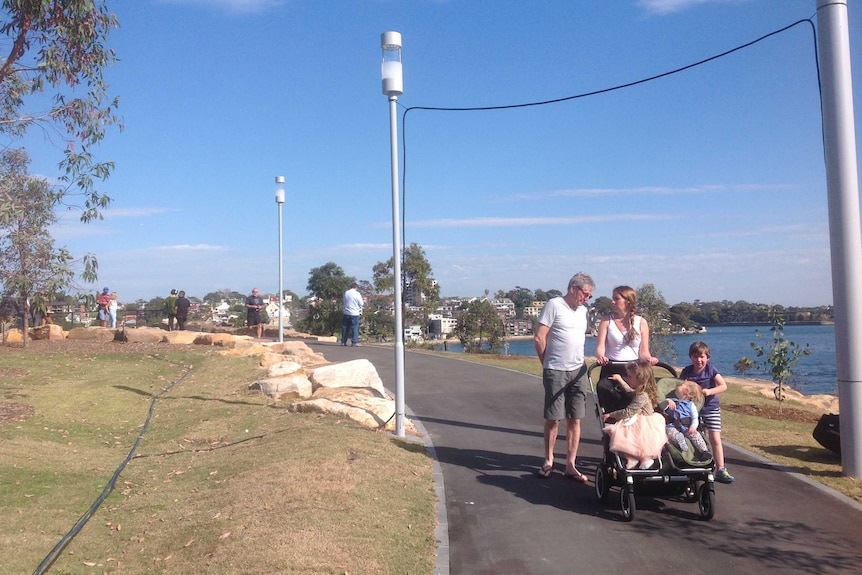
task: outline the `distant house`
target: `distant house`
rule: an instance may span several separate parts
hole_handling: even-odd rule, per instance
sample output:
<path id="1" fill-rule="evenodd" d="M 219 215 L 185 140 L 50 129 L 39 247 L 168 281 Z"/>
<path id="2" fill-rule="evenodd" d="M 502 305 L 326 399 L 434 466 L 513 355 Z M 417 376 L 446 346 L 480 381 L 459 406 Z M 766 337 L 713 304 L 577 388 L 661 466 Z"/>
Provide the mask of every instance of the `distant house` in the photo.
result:
<path id="1" fill-rule="evenodd" d="M 406 340 L 413 341 L 424 341 L 424 336 L 421 325 L 411 325 L 404 328 L 404 336 Z"/>
<path id="2" fill-rule="evenodd" d="M 269 324 L 272 325 L 277 326 L 279 321 L 279 304 L 275 301 L 269 301 L 265 308 L 269 320 Z M 291 313 L 289 309 L 281 305 L 282 313 L 282 323 L 286 326 L 290 325 L 290 321 Z"/>

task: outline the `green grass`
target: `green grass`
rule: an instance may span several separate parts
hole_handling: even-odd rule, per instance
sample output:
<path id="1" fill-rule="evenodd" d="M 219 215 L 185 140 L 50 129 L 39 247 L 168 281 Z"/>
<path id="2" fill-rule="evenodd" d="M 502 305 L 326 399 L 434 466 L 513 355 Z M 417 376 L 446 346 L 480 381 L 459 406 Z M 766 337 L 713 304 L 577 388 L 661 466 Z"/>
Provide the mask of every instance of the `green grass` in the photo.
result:
<path id="1" fill-rule="evenodd" d="M 28 420 L 0 425 L 0 549 L 6 573 L 31 573 L 98 497 L 143 430 L 152 395 L 181 379 L 158 403 L 137 453 L 122 472 L 113 492 L 56 560 L 49 573 L 403 573 L 431 573 L 434 555 L 435 503 L 429 458 L 423 447 L 328 416 L 290 413 L 284 404 L 269 401 L 247 387 L 260 373 L 256 358 L 227 358 L 211 352 L 188 350 L 158 357 L 106 353 L 87 356 L 0 353 L 0 373 L 14 374 L 0 379 L 0 400 L 33 404 L 36 413 Z"/>

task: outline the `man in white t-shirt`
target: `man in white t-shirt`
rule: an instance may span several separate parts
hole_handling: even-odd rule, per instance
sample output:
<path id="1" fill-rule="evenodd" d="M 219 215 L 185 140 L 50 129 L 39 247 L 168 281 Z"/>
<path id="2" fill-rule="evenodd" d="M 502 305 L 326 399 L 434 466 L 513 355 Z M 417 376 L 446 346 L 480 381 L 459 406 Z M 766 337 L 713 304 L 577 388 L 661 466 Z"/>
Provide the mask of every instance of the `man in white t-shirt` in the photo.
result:
<path id="1" fill-rule="evenodd" d="M 566 455 L 565 477 L 580 482 L 586 482 L 587 478 L 576 469 L 576 459 L 580 436 L 580 421 L 586 414 L 586 367 L 584 361 L 584 348 L 587 325 L 587 302 L 592 296 L 595 285 L 590 275 L 579 272 L 570 279 L 566 294 L 548 301 L 540 314 L 534 340 L 536 351 L 543 368 L 543 383 L 545 391 L 544 408 L 544 440 L 545 452 L 543 465 L 539 472 L 539 478 L 550 478 L 554 464 L 554 449 L 560 420 L 566 418 Z"/>
<path id="2" fill-rule="evenodd" d="M 354 282 L 348 290 L 344 293 L 343 300 L 343 320 L 341 345 L 346 346 L 349 335 L 351 338 L 351 346 L 358 346 L 359 336 L 359 321 L 364 303 L 363 299 L 357 288 L 358 284 Z"/>

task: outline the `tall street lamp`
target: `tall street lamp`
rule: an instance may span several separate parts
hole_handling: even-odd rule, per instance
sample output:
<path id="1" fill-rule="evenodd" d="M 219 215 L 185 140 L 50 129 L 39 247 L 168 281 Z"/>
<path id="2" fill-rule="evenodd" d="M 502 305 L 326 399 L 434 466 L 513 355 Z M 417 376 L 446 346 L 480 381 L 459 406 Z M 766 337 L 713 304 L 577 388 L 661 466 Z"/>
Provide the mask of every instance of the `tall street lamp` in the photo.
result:
<path id="1" fill-rule="evenodd" d="M 275 180 L 276 184 L 275 196 L 275 200 L 278 206 L 278 271 L 279 275 L 278 288 L 278 342 L 283 342 L 283 259 L 282 232 L 282 206 L 285 200 L 285 178 L 282 176 L 277 176 Z"/>
<path id="2" fill-rule="evenodd" d="M 382 92 L 389 98 L 390 118 L 391 179 L 392 199 L 392 208 L 394 309 L 395 317 L 395 340 L 396 418 L 395 434 L 399 437 L 405 437 L 404 365 L 404 341 L 402 310 L 401 242 L 399 227 L 398 151 L 397 140 L 397 97 L 403 93 L 403 83 L 401 53 L 402 40 L 399 32 L 389 31 L 381 34 L 382 61 Z"/>

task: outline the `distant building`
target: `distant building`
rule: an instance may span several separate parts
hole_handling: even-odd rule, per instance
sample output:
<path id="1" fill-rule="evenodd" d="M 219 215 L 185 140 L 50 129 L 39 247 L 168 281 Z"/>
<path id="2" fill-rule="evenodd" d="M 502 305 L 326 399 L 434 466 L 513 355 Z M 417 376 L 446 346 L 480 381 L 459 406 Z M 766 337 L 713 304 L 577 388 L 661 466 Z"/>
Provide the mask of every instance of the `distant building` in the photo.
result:
<path id="1" fill-rule="evenodd" d="M 421 325 L 411 325 L 404 328 L 404 336 L 405 340 L 415 341 L 415 342 L 424 340 L 424 336 Z"/>
<path id="2" fill-rule="evenodd" d="M 446 338 L 454 332 L 457 325 L 457 318 L 451 317 L 446 317 L 440 314 L 431 314 L 429 317 L 429 334 L 432 338 L 441 339 Z"/>
<path id="3" fill-rule="evenodd" d="M 542 309 L 546 303 L 545 301 L 533 301 L 530 306 L 525 306 L 524 311 L 524 317 L 538 317 L 540 314 Z"/>

